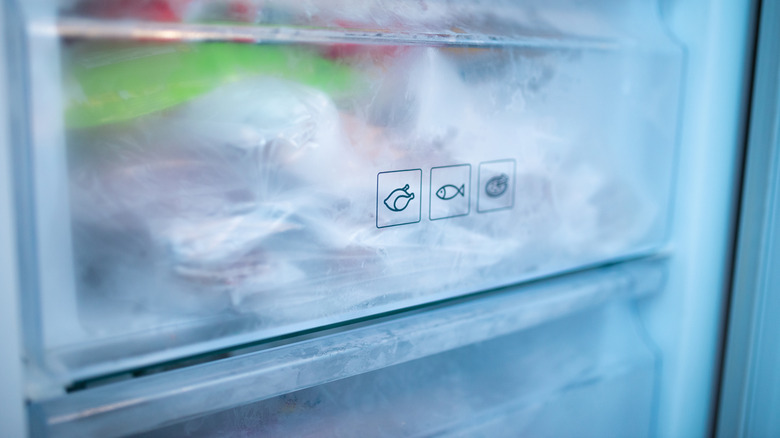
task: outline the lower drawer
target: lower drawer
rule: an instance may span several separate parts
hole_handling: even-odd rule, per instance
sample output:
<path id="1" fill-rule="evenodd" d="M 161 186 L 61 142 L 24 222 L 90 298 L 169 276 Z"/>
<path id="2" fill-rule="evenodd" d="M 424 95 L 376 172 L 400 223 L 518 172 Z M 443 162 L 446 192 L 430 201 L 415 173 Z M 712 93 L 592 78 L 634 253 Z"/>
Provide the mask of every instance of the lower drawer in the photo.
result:
<path id="1" fill-rule="evenodd" d="M 146 437 L 194 436 L 355 437 L 441 436 L 628 436 L 648 436 L 655 374 L 655 357 L 636 331 L 629 304 L 621 303 L 574 316 L 533 329 L 399 365 L 279 396 L 274 398 L 185 421 L 142 435 Z"/>
<path id="2" fill-rule="evenodd" d="M 234 357 L 89 388 L 32 404 L 33 422 L 47 436 L 437 436 L 524 436 L 648 436 L 659 355 L 647 342 L 633 307 L 636 298 L 661 289 L 665 272 L 663 260 L 644 260 L 609 267 L 463 300 L 325 333 L 316 333 L 272 347 L 228 353 Z"/>

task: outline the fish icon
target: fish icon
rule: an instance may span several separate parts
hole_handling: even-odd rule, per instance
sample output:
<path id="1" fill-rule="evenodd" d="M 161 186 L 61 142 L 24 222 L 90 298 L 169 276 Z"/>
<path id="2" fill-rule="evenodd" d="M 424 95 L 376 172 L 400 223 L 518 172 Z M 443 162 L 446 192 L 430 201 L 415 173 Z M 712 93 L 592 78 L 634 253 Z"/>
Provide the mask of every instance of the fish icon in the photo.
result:
<path id="1" fill-rule="evenodd" d="M 451 184 L 446 184 L 438 189 L 435 193 L 438 198 L 444 200 L 450 200 L 460 195 L 465 197 L 465 184 L 463 184 L 459 187 Z"/>
<path id="2" fill-rule="evenodd" d="M 410 187 L 407 183 L 404 187 L 395 189 L 384 199 L 384 203 L 388 209 L 395 212 L 399 212 L 405 210 L 410 202 L 410 201 L 414 199 L 415 194 L 408 191 Z"/>
<path id="3" fill-rule="evenodd" d="M 488 196 L 493 197 L 498 197 L 502 195 L 507 191 L 509 178 L 507 174 L 501 174 L 493 177 L 488 180 L 485 186 L 485 191 Z"/>

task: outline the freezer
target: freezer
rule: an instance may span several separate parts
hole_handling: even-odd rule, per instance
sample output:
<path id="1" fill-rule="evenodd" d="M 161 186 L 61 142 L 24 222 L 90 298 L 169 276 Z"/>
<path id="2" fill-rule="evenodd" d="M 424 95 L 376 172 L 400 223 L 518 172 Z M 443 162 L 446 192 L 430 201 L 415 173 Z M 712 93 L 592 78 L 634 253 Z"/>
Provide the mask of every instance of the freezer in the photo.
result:
<path id="1" fill-rule="evenodd" d="M 53 436 L 635 436 L 701 435 L 712 432 L 734 253 L 742 161 L 757 2 L 631 1 L 389 0 L 10 0 L 0 4 L 3 24 L 0 150 L 0 308 L 7 334 L 0 337 L 16 387 L 0 407 L 24 401 L 24 413 L 8 414 L 20 435 Z"/>

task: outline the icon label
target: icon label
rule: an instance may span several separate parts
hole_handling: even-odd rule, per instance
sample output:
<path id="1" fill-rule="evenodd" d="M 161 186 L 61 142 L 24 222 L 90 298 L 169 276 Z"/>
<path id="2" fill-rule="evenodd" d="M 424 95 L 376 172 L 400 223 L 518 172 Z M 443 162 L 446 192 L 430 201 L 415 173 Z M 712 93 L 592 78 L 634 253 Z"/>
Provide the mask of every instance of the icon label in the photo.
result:
<path id="1" fill-rule="evenodd" d="M 512 208 L 514 203 L 515 160 L 509 159 L 479 163 L 479 182 L 477 202 L 477 211 L 480 213 Z"/>
<path id="2" fill-rule="evenodd" d="M 485 187 L 485 191 L 488 196 L 495 198 L 500 196 L 504 194 L 508 187 L 508 183 L 509 179 L 508 175 L 502 173 L 502 174 L 493 177 L 488 180 Z"/>
<path id="3" fill-rule="evenodd" d="M 396 171 L 382 172 L 377 175 L 377 197 L 376 226 L 380 228 L 421 222 L 421 203 L 420 196 L 422 184 L 422 169 L 411 169 Z"/>
<path id="4" fill-rule="evenodd" d="M 385 206 L 390 210 L 395 212 L 404 211 L 409 204 L 414 198 L 415 194 L 409 192 L 410 187 L 407 183 L 403 188 L 393 190 L 384 201 Z"/>
<path id="5" fill-rule="evenodd" d="M 429 218 L 433 220 L 464 216 L 470 214 L 470 198 L 471 166 L 467 164 L 431 168 L 430 179 L 430 187 L 431 193 Z"/>
<path id="6" fill-rule="evenodd" d="M 451 184 L 446 184 L 437 190 L 436 195 L 439 199 L 447 201 L 453 199 L 459 195 L 465 197 L 465 184 L 461 184 L 461 186 L 457 187 Z"/>

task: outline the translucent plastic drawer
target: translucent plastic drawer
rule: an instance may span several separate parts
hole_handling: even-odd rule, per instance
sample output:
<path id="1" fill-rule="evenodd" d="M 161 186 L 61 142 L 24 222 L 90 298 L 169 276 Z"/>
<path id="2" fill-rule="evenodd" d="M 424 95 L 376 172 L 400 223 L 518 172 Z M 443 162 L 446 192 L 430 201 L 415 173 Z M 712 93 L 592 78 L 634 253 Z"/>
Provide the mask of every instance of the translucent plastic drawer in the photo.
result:
<path id="1" fill-rule="evenodd" d="M 372 324 L 345 327 L 334 332 L 255 351 L 236 352 L 235 356 L 207 363 L 83 389 L 31 406 L 33 427 L 39 435 L 57 437 L 174 436 L 531 436 L 651 437 L 651 423 L 660 359 L 656 348 L 648 342 L 635 309 L 635 301 L 664 287 L 664 264 L 656 260 L 624 264 L 443 305 L 425 312 L 410 312 Z"/>
<path id="2" fill-rule="evenodd" d="M 606 335 L 602 330 L 624 330 L 631 327 L 630 321 L 619 322 L 619 310 L 612 315 L 605 311 L 590 313 L 519 335 L 508 336 L 409 363 L 299 391 L 203 417 L 191 419 L 138 436 L 149 437 L 223 436 L 374 437 L 421 436 L 496 437 L 541 436 L 572 437 L 649 437 L 656 371 L 654 357 L 634 331 L 617 336 Z"/>
<path id="3" fill-rule="evenodd" d="M 17 93 L 29 129 L 19 135 L 17 180 L 25 195 L 20 210 L 29 289 L 26 306 L 33 357 L 56 380 L 72 381 L 342 322 L 656 251 L 664 245 L 671 189 L 682 51 L 665 34 L 654 4 L 650 2 L 426 2 L 313 2 L 86 1 L 19 7 L 22 74 L 28 86 Z"/>

